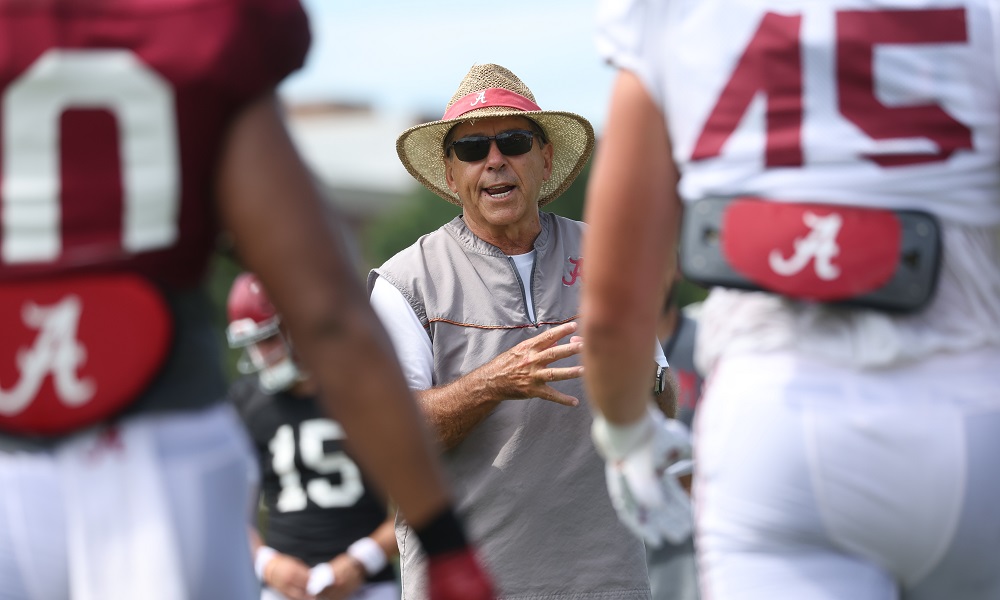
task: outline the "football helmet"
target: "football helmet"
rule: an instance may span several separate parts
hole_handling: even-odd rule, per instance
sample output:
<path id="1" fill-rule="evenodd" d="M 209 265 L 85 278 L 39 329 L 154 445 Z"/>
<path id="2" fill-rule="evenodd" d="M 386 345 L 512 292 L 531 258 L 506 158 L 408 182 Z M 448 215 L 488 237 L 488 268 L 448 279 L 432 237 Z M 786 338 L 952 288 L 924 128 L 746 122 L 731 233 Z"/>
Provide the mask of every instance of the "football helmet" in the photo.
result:
<path id="1" fill-rule="evenodd" d="M 257 373 L 259 384 L 265 392 L 273 393 L 288 389 L 304 377 L 294 360 L 291 344 L 282 331 L 280 325 L 280 316 L 268 298 L 262 284 L 256 276 L 250 273 L 242 273 L 234 280 L 227 301 L 228 326 L 226 330 L 229 347 L 244 351 L 237 364 L 239 371 L 246 374 Z"/>

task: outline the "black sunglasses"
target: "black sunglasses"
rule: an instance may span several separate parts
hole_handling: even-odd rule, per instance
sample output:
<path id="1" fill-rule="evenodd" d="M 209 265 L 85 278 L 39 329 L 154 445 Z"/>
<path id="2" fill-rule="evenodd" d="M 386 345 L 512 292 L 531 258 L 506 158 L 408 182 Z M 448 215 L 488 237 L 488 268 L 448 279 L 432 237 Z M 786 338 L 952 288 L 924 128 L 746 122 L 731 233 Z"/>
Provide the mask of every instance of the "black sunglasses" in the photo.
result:
<path id="1" fill-rule="evenodd" d="M 506 156 L 514 156 L 526 154 L 532 147 L 533 139 L 536 135 L 545 143 L 544 136 L 536 132 L 525 130 L 512 130 L 499 133 L 494 136 L 484 136 L 480 135 L 464 137 L 454 141 L 446 147 L 446 155 L 454 148 L 456 157 L 463 162 L 475 162 L 485 159 L 489 153 L 491 140 L 495 140 L 499 151 Z"/>

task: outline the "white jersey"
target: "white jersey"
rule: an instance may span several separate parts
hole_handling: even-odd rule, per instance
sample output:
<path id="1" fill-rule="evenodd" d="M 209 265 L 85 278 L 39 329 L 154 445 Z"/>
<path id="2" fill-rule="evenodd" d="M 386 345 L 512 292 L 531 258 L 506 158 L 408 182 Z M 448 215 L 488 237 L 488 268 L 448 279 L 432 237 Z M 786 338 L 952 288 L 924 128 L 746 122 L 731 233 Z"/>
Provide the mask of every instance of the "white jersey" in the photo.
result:
<path id="1" fill-rule="evenodd" d="M 686 203 L 708 197 L 751 195 L 773 200 L 919 209 L 933 213 L 943 222 L 945 257 L 936 298 L 924 312 L 902 318 L 865 310 L 842 311 L 791 302 L 770 295 L 727 290 L 714 292 L 704 307 L 708 325 L 699 333 L 698 363 L 706 369 L 724 352 L 793 348 L 850 365 L 887 365 L 940 352 L 1000 344 L 1000 5 L 993 0 L 796 0 L 735 2 L 720 0 L 604 0 L 599 16 L 598 48 L 609 61 L 636 74 L 666 117 L 675 161 L 681 173 L 679 192 Z"/>

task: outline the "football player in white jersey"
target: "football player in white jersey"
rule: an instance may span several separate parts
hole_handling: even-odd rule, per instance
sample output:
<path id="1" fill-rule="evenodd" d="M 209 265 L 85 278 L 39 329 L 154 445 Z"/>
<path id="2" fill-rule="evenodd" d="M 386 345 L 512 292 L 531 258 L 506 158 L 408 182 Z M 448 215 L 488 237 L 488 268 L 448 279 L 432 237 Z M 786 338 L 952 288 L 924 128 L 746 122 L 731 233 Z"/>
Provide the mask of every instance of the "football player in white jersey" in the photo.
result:
<path id="1" fill-rule="evenodd" d="M 647 422 L 638 366 L 659 305 L 659 279 L 680 242 L 684 274 L 716 287 L 704 304 L 695 354 L 708 382 L 695 426 L 696 537 L 703 595 L 708 598 L 999 599 L 1000 495 L 1000 162 L 1000 10 L 992 0 L 795 0 L 748 2 L 661 0 L 606 1 L 600 6 L 598 46 L 619 72 L 588 192 L 587 284 L 583 306 L 585 374 L 592 399 L 607 426 L 597 441 L 616 457 L 630 502 L 617 504 L 656 536 L 654 515 L 665 506 L 657 487 L 656 429 Z"/>

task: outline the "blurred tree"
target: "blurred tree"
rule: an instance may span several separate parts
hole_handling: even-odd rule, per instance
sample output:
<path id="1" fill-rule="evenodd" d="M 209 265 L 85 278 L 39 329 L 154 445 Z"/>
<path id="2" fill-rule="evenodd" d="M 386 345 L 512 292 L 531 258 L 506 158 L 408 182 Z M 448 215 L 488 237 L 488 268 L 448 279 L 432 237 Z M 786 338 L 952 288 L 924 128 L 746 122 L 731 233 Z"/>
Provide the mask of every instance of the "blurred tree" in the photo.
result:
<path id="1" fill-rule="evenodd" d="M 451 220 L 462 212 L 459 207 L 449 203 L 421 186 L 413 194 L 400 210 L 382 215 L 363 229 L 361 242 L 364 259 L 370 268 L 380 265 L 397 253 L 410 245 L 421 236 L 434 230 Z"/>
<path id="2" fill-rule="evenodd" d="M 229 380 L 232 381 L 238 374 L 236 363 L 240 353 L 237 351 L 228 349 L 225 332 L 228 322 L 226 307 L 228 293 L 233 281 L 243 268 L 227 250 L 221 248 L 214 256 L 209 268 L 208 279 L 208 290 L 214 309 L 214 320 L 217 325 L 215 329 L 219 343 L 224 350 L 223 355 L 224 368 Z"/>

